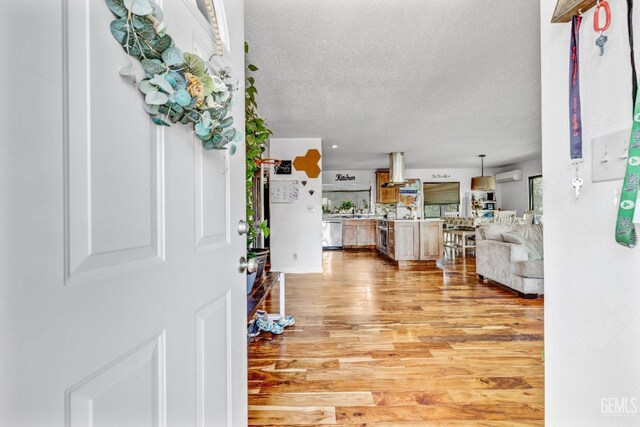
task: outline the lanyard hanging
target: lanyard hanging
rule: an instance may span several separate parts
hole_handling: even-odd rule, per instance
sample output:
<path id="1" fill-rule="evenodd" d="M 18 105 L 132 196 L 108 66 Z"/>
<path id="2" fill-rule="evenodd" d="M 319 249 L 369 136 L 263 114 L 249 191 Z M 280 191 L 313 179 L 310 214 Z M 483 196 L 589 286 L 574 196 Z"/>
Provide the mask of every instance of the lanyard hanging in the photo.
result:
<path id="1" fill-rule="evenodd" d="M 570 115 L 569 119 L 570 127 L 570 154 L 571 162 L 575 167 L 576 176 L 572 181 L 572 186 L 574 187 L 576 200 L 579 196 L 583 181 L 579 176 L 579 163 L 583 161 L 582 146 L 581 102 L 580 97 L 579 72 L 579 32 L 582 16 L 574 16 L 572 20 L 570 50 L 569 89 L 569 109 Z"/>
<path id="2" fill-rule="evenodd" d="M 627 0 L 628 8 L 628 24 L 630 51 L 632 70 L 632 95 L 635 100 L 633 115 L 633 122 L 629 145 L 626 171 L 622 189 L 617 217 L 615 238 L 617 243 L 630 248 L 635 247 L 637 242 L 637 233 L 633 222 L 637 201 L 640 182 L 640 97 L 638 96 L 633 44 L 632 19 L 632 14 L 633 0 Z"/>
<path id="3" fill-rule="evenodd" d="M 582 137 L 581 114 L 580 96 L 579 75 L 579 32 L 582 16 L 574 16 L 572 20 L 570 49 L 569 98 L 570 124 L 570 156 L 572 163 L 578 162 L 582 161 Z"/>

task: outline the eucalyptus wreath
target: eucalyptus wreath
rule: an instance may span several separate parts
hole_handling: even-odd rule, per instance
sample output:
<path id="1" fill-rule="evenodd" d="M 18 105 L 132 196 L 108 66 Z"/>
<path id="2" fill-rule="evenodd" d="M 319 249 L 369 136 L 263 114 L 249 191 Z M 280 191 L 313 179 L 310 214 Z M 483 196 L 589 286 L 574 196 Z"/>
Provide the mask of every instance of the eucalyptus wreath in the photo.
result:
<path id="1" fill-rule="evenodd" d="M 237 148 L 233 143 L 242 140 L 242 134 L 233 127 L 233 117 L 229 114 L 232 104 L 232 95 L 235 89 L 231 79 L 231 70 L 213 56 L 207 62 L 195 54 L 181 51 L 162 27 L 164 16 L 162 9 L 151 0 L 105 0 L 107 6 L 116 17 L 110 24 L 110 29 L 113 36 L 121 45 L 127 54 L 137 59 L 119 71 L 121 75 L 132 78 L 137 87 L 144 95 L 144 108 L 156 125 L 170 127 L 170 123 L 193 124 L 195 133 L 201 140 L 205 150 L 225 149 L 229 142 L 231 155 Z"/>

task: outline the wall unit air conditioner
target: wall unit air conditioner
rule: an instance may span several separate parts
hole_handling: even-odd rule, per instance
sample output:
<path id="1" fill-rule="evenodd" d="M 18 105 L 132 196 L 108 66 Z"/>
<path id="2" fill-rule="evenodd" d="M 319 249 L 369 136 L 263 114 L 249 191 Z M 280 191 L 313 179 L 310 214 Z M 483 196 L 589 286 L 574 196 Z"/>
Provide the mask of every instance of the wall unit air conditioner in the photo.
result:
<path id="1" fill-rule="evenodd" d="M 499 173 L 495 175 L 496 182 L 499 183 L 504 183 L 516 181 L 520 181 L 522 178 L 522 174 L 521 170 L 517 169 L 518 170 L 513 170 Z"/>

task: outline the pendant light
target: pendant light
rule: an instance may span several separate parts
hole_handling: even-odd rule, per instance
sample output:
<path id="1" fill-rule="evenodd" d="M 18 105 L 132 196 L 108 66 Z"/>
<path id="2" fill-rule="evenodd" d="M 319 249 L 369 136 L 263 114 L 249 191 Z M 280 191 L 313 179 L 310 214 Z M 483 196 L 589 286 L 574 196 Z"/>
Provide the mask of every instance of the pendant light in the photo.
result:
<path id="1" fill-rule="evenodd" d="M 484 176 L 484 166 L 483 161 L 486 156 L 483 154 L 477 156 L 481 158 L 481 176 L 472 177 L 471 184 L 471 190 L 490 191 L 495 190 L 495 176 Z"/>

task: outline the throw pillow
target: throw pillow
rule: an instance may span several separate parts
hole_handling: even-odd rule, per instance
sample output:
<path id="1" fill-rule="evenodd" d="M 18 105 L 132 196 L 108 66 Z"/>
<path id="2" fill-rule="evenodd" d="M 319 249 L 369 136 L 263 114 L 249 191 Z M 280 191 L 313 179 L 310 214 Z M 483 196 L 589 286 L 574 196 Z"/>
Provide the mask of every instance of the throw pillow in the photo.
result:
<path id="1" fill-rule="evenodd" d="M 542 258 L 539 252 L 533 244 L 529 242 L 526 238 L 517 232 L 513 231 L 511 232 L 503 233 L 501 236 L 503 241 L 508 243 L 519 244 L 524 246 L 528 248 L 529 260 L 541 260 Z"/>

